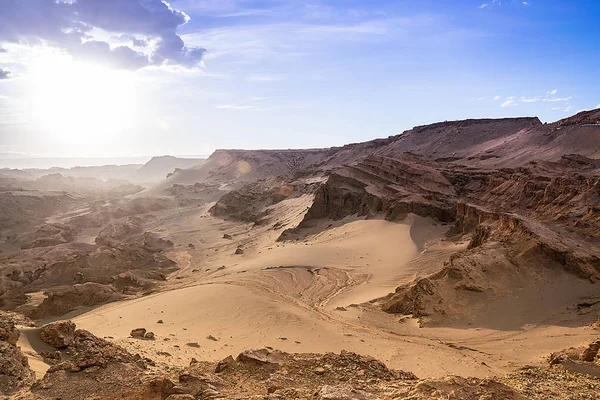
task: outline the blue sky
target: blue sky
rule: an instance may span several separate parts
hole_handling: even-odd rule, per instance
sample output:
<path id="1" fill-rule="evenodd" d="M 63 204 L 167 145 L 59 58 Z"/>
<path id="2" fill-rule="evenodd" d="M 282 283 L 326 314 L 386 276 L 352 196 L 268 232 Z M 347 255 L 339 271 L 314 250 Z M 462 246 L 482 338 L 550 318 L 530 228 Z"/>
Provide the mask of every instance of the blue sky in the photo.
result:
<path id="1" fill-rule="evenodd" d="M 80 0 L 39 11 L 52 16 L 43 28 L 30 12 L 19 12 L 16 4 L 35 2 L 38 7 L 44 0 L 4 0 L 0 6 L 0 25 L 13 23 L 13 29 L 0 29 L 0 153 L 24 153 L 49 156 L 120 156 L 174 154 L 206 154 L 217 148 L 286 148 L 331 146 L 392 135 L 416 125 L 445 120 L 488 117 L 537 116 L 544 121 L 554 121 L 582 110 L 600 107 L 600 46 L 596 43 L 600 33 L 600 4 L 596 1 L 503 0 L 421 1 L 340 0 L 328 1 L 173 0 L 169 6 L 157 0 L 107 0 L 100 11 L 92 0 Z"/>

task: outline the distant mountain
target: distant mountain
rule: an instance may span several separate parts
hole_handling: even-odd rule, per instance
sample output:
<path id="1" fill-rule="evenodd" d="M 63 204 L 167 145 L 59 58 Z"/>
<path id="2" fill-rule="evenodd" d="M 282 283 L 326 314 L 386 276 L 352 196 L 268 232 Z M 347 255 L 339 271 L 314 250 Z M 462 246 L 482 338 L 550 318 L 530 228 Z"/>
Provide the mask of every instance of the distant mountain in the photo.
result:
<path id="1" fill-rule="evenodd" d="M 199 158 L 180 158 L 166 155 L 164 156 L 154 157 L 140 168 L 130 177 L 131 181 L 142 183 L 146 183 L 157 182 L 166 178 L 168 174 L 172 173 L 177 169 L 185 169 L 194 167 L 201 164 L 206 160 Z"/>
<path id="2" fill-rule="evenodd" d="M 136 165 L 140 166 L 147 162 L 150 158 L 149 156 L 127 157 L 43 157 L 27 155 L 19 153 L 0 153 L 0 168 L 27 169 L 42 169 L 47 170 L 52 168 L 69 169 L 75 167 L 119 166 L 130 165 Z"/>

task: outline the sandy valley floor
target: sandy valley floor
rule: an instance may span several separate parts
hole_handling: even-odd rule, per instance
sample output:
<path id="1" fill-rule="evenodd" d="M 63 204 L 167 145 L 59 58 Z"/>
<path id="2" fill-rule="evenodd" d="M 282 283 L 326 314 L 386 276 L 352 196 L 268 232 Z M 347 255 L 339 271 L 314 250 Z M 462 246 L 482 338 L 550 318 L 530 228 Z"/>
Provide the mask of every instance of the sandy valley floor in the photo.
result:
<path id="1" fill-rule="evenodd" d="M 350 350 L 379 358 L 393 368 L 409 370 L 421 377 L 435 377 L 450 374 L 480 377 L 501 374 L 521 365 L 541 363 L 549 353 L 579 343 L 588 343 L 594 336 L 593 331 L 575 322 L 575 311 L 560 309 L 545 314 L 546 321 L 514 329 L 464 328 L 456 327 L 420 328 L 415 320 L 384 313 L 368 301 L 392 292 L 397 285 L 425 274 L 449 254 L 466 246 L 466 242 L 445 241 L 444 234 L 448 227 L 412 215 L 401 223 L 373 220 L 349 219 L 334 223 L 323 231 L 308 232 L 306 239 L 282 243 L 276 242 L 277 234 L 269 228 L 231 223 L 209 216 L 204 208 L 169 211 L 180 215 L 163 215 L 152 222 L 154 230 L 174 239 L 176 246 L 169 255 L 182 267 L 159 292 L 130 301 L 108 304 L 73 318 L 78 326 L 161 362 L 184 365 L 193 357 L 206 360 L 218 360 L 249 348 L 271 347 L 290 352 L 321 352 Z M 300 215 L 304 205 L 302 199 L 293 199 L 278 206 L 285 215 Z M 156 334 L 156 341 L 137 340 L 128 337 L 131 330 L 142 326 Z M 239 245 L 245 251 L 240 255 L 234 254 Z M 232 234 L 232 240 L 222 238 L 224 233 Z"/>

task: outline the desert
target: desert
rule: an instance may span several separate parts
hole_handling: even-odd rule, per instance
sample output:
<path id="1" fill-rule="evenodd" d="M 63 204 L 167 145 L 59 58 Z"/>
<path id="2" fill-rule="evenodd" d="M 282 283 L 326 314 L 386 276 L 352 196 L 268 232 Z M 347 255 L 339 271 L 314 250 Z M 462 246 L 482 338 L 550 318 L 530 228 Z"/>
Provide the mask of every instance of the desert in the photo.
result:
<path id="1" fill-rule="evenodd" d="M 82 398 L 311 398 L 445 398 L 592 398 L 598 390 L 598 279 L 600 275 L 600 208 L 600 111 L 589 111 L 546 126 L 535 119 L 469 120 L 421 126 L 386 139 L 321 150 L 263 151 L 220 150 L 186 170 L 173 167 L 172 158 L 153 159 L 152 165 L 174 169 L 144 188 L 133 183 L 71 178 L 55 173 L 26 179 L 13 170 L 3 171 L 2 211 L 1 300 L 6 369 L 2 371 L 2 393 L 19 399 Z M 582 137 L 587 143 L 564 142 L 565 135 Z"/>
<path id="2" fill-rule="evenodd" d="M 458 1 L 322 0 L 0 0 L 0 400 L 600 400 L 600 55 L 599 0 L 462 0 Z"/>

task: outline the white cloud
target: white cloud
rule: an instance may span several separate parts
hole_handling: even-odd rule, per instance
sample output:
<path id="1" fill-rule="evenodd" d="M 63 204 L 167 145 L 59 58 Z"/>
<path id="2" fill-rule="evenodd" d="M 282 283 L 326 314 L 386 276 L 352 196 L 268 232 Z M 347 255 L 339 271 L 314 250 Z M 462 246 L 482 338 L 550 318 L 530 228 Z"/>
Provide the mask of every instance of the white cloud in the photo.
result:
<path id="1" fill-rule="evenodd" d="M 482 9 L 484 9 L 498 6 L 503 7 L 501 6 L 506 5 L 507 1 L 497 0 L 491 0 L 491 2 L 482 4 L 477 8 Z M 525 6 L 529 6 L 531 3 L 527 1 L 522 1 L 521 4 Z M 514 0 L 511 1 L 518 4 L 518 1 Z"/>
<path id="2" fill-rule="evenodd" d="M 562 102 L 566 103 L 566 106 L 570 106 L 570 102 L 573 97 L 555 97 L 554 95 L 559 90 L 555 89 L 547 92 L 546 91 L 546 95 L 542 96 L 528 97 L 523 96 L 517 97 L 513 96 L 505 97 L 505 102 L 501 106 L 503 107 L 516 106 L 520 104 L 545 103 L 557 103 Z M 495 100 L 500 98 L 499 96 L 495 96 Z"/>
<path id="3" fill-rule="evenodd" d="M 600 104 L 599 104 L 594 108 L 596 109 L 600 109 Z"/>
<path id="4" fill-rule="evenodd" d="M 515 106 L 517 105 L 517 102 L 511 99 L 510 99 L 502 103 L 501 107 L 505 107 L 503 108 Z"/>
<path id="5" fill-rule="evenodd" d="M 135 70 L 150 66 L 175 65 L 185 67 L 199 67 L 206 52 L 204 48 L 187 46 L 177 32 L 179 28 L 189 22 L 190 18 L 185 12 L 174 9 L 165 1 L 156 0 L 146 1 L 125 1 L 119 0 L 85 1 L 60 0 L 50 1 L 23 0 L 1 0 L 0 5 L 0 41 L 3 46 L 10 44 L 27 44 L 44 43 L 53 48 L 64 52 L 76 59 L 110 66 L 114 68 Z M 147 46 L 151 41 L 153 45 Z"/>
<path id="6" fill-rule="evenodd" d="M 529 98 L 521 97 L 520 100 L 521 102 L 528 103 L 536 103 L 541 101 L 543 100 L 537 97 L 533 98 Z"/>
<path id="7" fill-rule="evenodd" d="M 503 98 L 499 95 L 496 96 L 492 99 L 495 101 L 502 99 L 500 98 Z"/>

